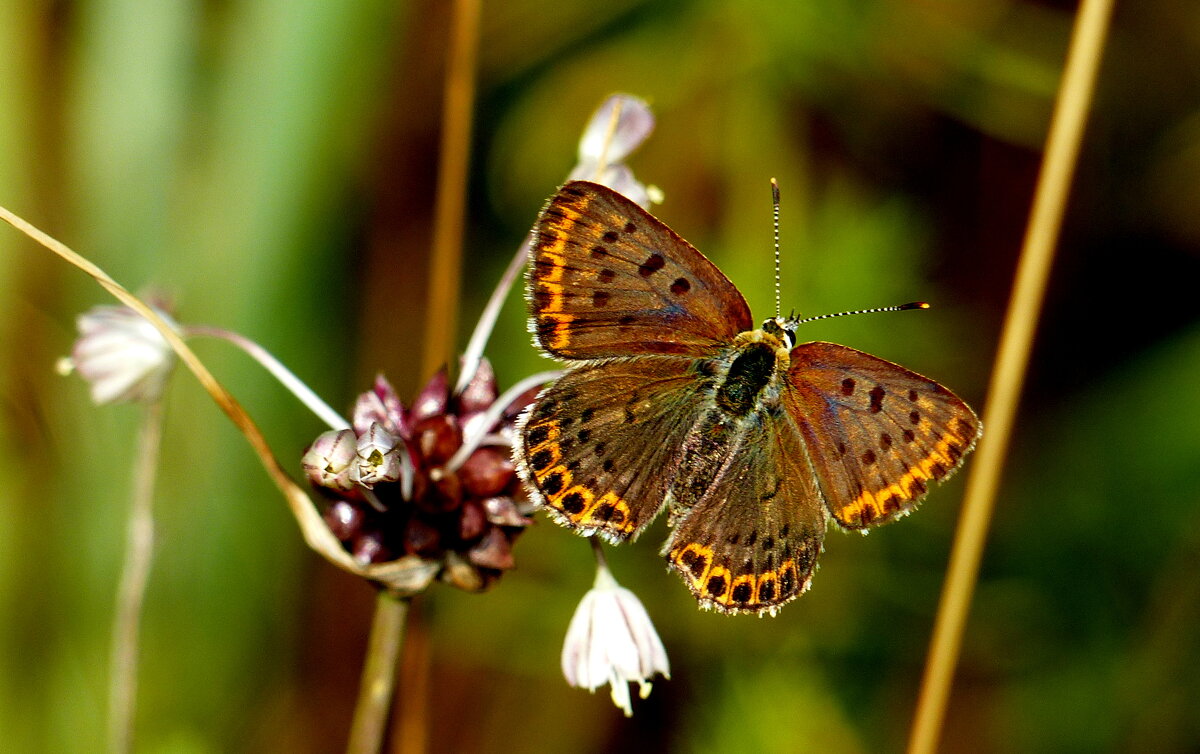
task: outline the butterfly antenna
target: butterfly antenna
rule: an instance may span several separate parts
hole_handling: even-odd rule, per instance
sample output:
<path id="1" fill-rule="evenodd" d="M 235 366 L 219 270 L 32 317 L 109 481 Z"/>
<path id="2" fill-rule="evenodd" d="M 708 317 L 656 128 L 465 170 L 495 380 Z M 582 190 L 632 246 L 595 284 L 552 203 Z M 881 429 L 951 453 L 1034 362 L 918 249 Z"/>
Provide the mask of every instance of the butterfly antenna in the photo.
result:
<path id="1" fill-rule="evenodd" d="M 925 302 L 911 302 L 894 306 L 863 309 L 820 315 L 809 317 L 795 321 L 795 325 L 837 317 L 862 314 L 899 311 L 915 309 L 929 309 L 930 305 Z"/>
<path id="2" fill-rule="evenodd" d="M 780 190 L 776 178 L 771 179 L 773 210 L 774 245 L 775 279 L 775 315 L 778 320 L 781 310 L 781 285 L 780 264 L 781 260 L 780 247 Z"/>

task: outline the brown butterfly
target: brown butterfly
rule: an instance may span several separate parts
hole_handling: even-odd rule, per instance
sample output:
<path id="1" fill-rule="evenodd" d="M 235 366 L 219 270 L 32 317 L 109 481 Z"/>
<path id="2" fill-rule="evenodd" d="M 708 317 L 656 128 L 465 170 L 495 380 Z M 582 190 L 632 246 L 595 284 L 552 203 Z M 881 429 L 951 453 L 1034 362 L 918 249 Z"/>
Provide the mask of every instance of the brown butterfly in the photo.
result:
<path id="1" fill-rule="evenodd" d="M 570 365 L 565 374 L 543 391 L 521 419 L 514 451 L 519 471 L 537 501 L 562 525 L 615 542 L 633 539 L 667 506 L 673 531 L 662 552 L 704 607 L 726 612 L 771 612 L 807 590 L 830 518 L 847 529 L 866 529 L 911 513 L 932 482 L 951 475 L 980 436 L 980 421 L 965 403 L 940 384 L 890 362 L 844 346 L 821 342 L 795 344 L 796 318 L 771 318 L 756 330 L 744 297 L 717 267 L 671 229 L 627 198 L 599 184 L 569 182 L 549 201 L 536 227 L 527 287 L 532 329 L 539 347 Z"/>

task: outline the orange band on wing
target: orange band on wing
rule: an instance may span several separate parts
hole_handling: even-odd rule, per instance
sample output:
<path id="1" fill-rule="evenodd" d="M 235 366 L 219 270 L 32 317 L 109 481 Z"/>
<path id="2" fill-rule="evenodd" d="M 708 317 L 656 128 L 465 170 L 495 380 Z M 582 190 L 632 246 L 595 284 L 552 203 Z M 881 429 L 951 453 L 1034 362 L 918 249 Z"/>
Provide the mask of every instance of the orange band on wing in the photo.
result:
<path id="1" fill-rule="evenodd" d="M 537 259 L 538 266 L 537 283 L 556 283 L 561 281 L 565 267 L 565 257 L 542 249 Z M 562 235 L 561 240 L 565 246 L 566 236 Z"/>
<path id="2" fill-rule="evenodd" d="M 668 559 L 684 578 L 695 595 L 722 610 L 759 612 L 770 610 L 796 596 L 806 588 L 807 582 L 802 580 L 795 559 L 789 558 L 772 570 L 744 573 L 733 578 L 728 567 L 713 564 L 714 549 L 696 542 L 676 547 L 669 553 Z"/>
<path id="3" fill-rule="evenodd" d="M 561 312 L 563 307 L 563 285 L 538 279 L 537 283 L 545 289 L 548 295 L 544 300 L 539 299 L 540 313 L 553 312 Z"/>
<path id="4" fill-rule="evenodd" d="M 539 315 L 539 331 L 547 336 L 545 340 L 546 347 L 553 349 L 566 347 L 570 340 L 569 326 L 575 320 L 575 316 L 559 312 L 544 312 Z M 542 325 L 547 321 L 554 323 L 548 334 Z"/>
<path id="5" fill-rule="evenodd" d="M 541 247 L 539 253 L 555 255 L 561 255 L 566 245 L 568 238 L 568 232 L 578 221 L 583 213 L 559 204 L 555 209 L 562 214 L 561 218 L 556 217 L 550 228 L 543 227 L 541 231 L 544 235 L 548 231 L 554 232 L 554 240 L 550 245 Z M 586 206 L 586 202 L 581 202 L 581 209 Z M 559 256 L 559 265 L 563 259 Z"/>
<path id="6" fill-rule="evenodd" d="M 956 467 L 958 462 L 950 450 L 959 448 L 959 442 L 955 439 L 942 439 L 935 446 L 933 452 L 908 469 L 897 481 L 877 491 L 864 490 L 852 503 L 839 509 L 838 518 L 846 523 L 860 522 L 866 525 L 872 521 L 886 517 L 902 509 L 904 503 L 920 497 L 924 492 L 923 487 L 914 494 L 913 489 L 914 483 L 943 479 Z"/>

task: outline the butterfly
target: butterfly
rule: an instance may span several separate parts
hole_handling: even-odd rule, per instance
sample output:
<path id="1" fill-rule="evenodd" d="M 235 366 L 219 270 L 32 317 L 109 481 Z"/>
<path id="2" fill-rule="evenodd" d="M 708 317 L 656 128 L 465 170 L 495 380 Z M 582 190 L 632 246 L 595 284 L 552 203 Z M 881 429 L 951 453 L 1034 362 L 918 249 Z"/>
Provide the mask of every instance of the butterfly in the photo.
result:
<path id="1" fill-rule="evenodd" d="M 636 538 L 666 507 L 672 532 L 662 551 L 670 567 L 681 576 L 702 607 L 729 613 L 772 613 L 808 589 L 830 518 L 844 529 L 865 530 L 911 513 L 933 482 L 945 479 L 959 466 L 980 435 L 982 426 L 971 408 L 942 385 L 905 368 L 854 349 L 826 342 L 796 343 L 797 318 L 770 318 L 756 329 L 744 297 L 711 261 L 659 220 L 627 198 L 599 184 L 577 181 L 566 184 L 549 201 L 536 224 L 526 283 L 531 333 L 541 350 L 569 364 L 564 374 L 544 389 L 519 420 L 513 458 L 535 502 L 566 527 L 616 543 Z"/>

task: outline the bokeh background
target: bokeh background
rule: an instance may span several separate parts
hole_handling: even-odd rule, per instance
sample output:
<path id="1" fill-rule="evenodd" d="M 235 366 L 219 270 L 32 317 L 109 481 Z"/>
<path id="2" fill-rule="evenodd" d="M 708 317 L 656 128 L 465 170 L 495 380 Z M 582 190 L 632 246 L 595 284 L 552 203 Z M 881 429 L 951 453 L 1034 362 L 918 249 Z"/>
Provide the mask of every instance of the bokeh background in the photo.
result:
<path id="1" fill-rule="evenodd" d="M 593 109 L 614 90 L 641 95 L 655 108 L 659 128 L 631 165 L 667 197 L 656 213 L 720 264 L 762 318 L 772 313 L 769 177 L 783 184 L 783 304 L 808 314 L 926 299 L 933 310 L 808 324 L 802 335 L 860 347 L 938 378 L 980 408 L 1076 4 L 1059 0 L 812 0 L 797 4 L 626 0 L 545 3 L 512 0 L 484 3 L 458 347 L 535 214 L 573 164 L 576 139 Z M 172 296 L 182 321 L 230 327 L 266 345 L 335 406 L 346 407 L 380 370 L 407 396 L 428 376 L 418 373 L 450 4 L 435 2 L 8 0 L 0 4 L 0 202 L 86 254 L 131 288 Z M 1143 0 L 1118 6 L 946 725 L 946 752 L 1196 751 L 1200 746 L 1200 214 L 1200 6 L 1190 0 Z M 557 667 L 565 625 L 593 575 L 587 545 L 543 519 L 517 543 L 517 568 L 483 596 L 437 587 L 418 601 L 401 677 L 398 751 L 897 751 L 905 742 L 963 487 L 962 475 L 935 491 L 917 515 L 865 537 L 831 532 L 813 590 L 772 620 L 703 614 L 657 555 L 664 524 L 610 556 L 617 578 L 640 593 L 665 640 L 674 671 L 626 721 L 606 697 L 566 688 Z M 335 751 L 345 744 L 374 592 L 306 551 L 284 503 L 239 436 L 185 372 L 172 382 L 158 501 L 159 541 L 146 604 L 137 733 L 140 752 Z M 137 408 L 92 406 L 79 379 L 56 376 L 54 362 L 71 348 L 76 313 L 109 300 L 91 281 L 5 226 L 0 246 L 0 750 L 96 752 L 103 740 L 109 634 L 128 503 Z M 214 340 L 195 345 L 292 464 L 323 426 L 242 355 Z M 528 342 L 519 292 L 512 292 L 488 351 L 504 385 L 545 366 Z"/>

